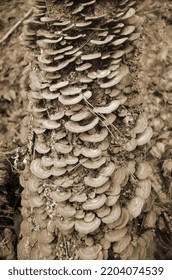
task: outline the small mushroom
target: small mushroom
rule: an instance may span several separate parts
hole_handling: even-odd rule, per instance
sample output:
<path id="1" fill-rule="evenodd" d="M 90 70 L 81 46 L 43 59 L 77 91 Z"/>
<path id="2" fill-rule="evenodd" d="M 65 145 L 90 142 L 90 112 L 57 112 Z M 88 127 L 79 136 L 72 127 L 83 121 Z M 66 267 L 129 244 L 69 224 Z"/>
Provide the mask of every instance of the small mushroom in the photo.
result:
<path id="1" fill-rule="evenodd" d="M 26 260 L 30 259 L 30 255 L 31 247 L 29 247 L 29 244 L 28 237 L 23 237 L 19 242 L 17 246 L 18 255 L 18 259 L 21 260 Z"/>
<path id="2" fill-rule="evenodd" d="M 56 39 L 52 39 L 48 38 L 44 39 L 46 38 L 38 40 L 37 39 L 36 43 L 39 47 L 45 49 L 50 48 L 48 47 L 52 44 L 56 44 L 60 42 L 63 38 L 62 36 Z"/>
<path id="3" fill-rule="evenodd" d="M 75 94 L 77 95 L 69 96 L 60 95 L 58 99 L 60 102 L 61 103 L 64 105 L 69 105 L 67 106 L 78 104 L 83 98 L 83 96 L 81 95 Z"/>
<path id="4" fill-rule="evenodd" d="M 68 204 L 64 203 L 59 203 L 56 208 L 57 213 L 61 216 L 64 217 L 73 217 L 76 213 L 76 211 L 74 207 Z"/>
<path id="5" fill-rule="evenodd" d="M 31 175 L 26 183 L 27 190 L 32 193 L 32 192 L 35 193 L 33 192 L 38 192 L 41 185 L 42 181 L 35 176 L 33 175 Z"/>
<path id="6" fill-rule="evenodd" d="M 56 91 L 56 90 L 64 87 L 68 85 L 70 83 L 67 81 L 64 81 L 60 82 L 56 84 L 54 84 L 49 87 L 50 91 Z"/>
<path id="7" fill-rule="evenodd" d="M 60 130 L 60 131 L 55 132 L 54 135 L 54 140 L 57 140 L 55 141 L 59 140 L 64 139 L 62 138 L 66 137 L 66 132 Z"/>
<path id="8" fill-rule="evenodd" d="M 90 63 L 85 63 L 81 65 L 77 67 L 76 66 L 76 71 L 81 72 L 79 71 L 83 71 L 88 69 L 93 65 Z"/>
<path id="9" fill-rule="evenodd" d="M 100 84 L 100 87 L 103 88 L 109 88 L 114 86 L 120 82 L 122 80 L 123 76 L 121 75 L 119 75 L 115 77 L 109 81 L 105 83 Z M 116 101 L 111 101 L 114 102 Z"/>
<path id="10" fill-rule="evenodd" d="M 102 218 L 107 216 L 107 214 L 108 216 L 111 210 L 111 208 L 105 205 L 102 206 L 102 207 L 97 210 L 96 211 L 98 217 L 102 219 Z"/>
<path id="11" fill-rule="evenodd" d="M 149 196 L 151 192 L 151 183 L 150 179 L 143 179 L 145 180 L 140 180 L 139 183 L 139 187 L 136 187 L 136 188 L 135 192 L 136 196 L 140 196 L 142 198 L 146 200 Z"/>
<path id="12" fill-rule="evenodd" d="M 104 114 L 109 114 L 116 110 L 119 106 L 120 106 L 121 102 L 120 100 L 112 100 L 109 104 L 103 107 L 104 106 L 100 107 L 96 107 L 94 108 L 94 112 Z"/>
<path id="13" fill-rule="evenodd" d="M 138 179 L 143 180 L 147 178 L 151 173 L 152 170 L 151 167 L 147 161 L 142 161 L 142 163 L 141 161 L 137 167 L 136 173 L 135 173 Z"/>
<path id="14" fill-rule="evenodd" d="M 42 98 L 48 100 L 53 100 L 58 98 L 60 94 L 61 93 L 52 93 L 48 90 L 50 89 L 47 89 L 43 90 L 40 96 Z"/>
<path id="15" fill-rule="evenodd" d="M 65 113 L 63 109 L 62 111 L 58 111 L 54 113 L 49 115 L 50 120 L 56 121 L 60 119 L 64 116 Z"/>
<path id="16" fill-rule="evenodd" d="M 67 66 L 76 59 L 74 58 L 76 57 L 71 57 L 73 58 L 64 61 L 58 64 L 58 66 L 42 66 L 41 69 L 42 70 L 46 72 L 51 73 L 56 72 L 63 69 Z"/>
<path id="17" fill-rule="evenodd" d="M 112 248 L 114 253 L 117 254 L 121 254 L 127 247 L 130 243 L 131 241 L 131 237 L 129 235 L 126 235 L 122 238 L 120 238 L 122 239 L 118 241 L 113 244 Z"/>
<path id="18" fill-rule="evenodd" d="M 140 38 L 140 33 L 139 32 L 137 33 L 133 33 L 133 34 L 129 36 L 129 41 L 134 41 Z"/>
<path id="19" fill-rule="evenodd" d="M 80 248 L 78 252 L 79 258 L 82 260 L 96 260 L 99 253 L 100 251 L 101 253 L 102 247 L 100 244 L 98 244 L 93 246 L 82 248 Z"/>
<path id="20" fill-rule="evenodd" d="M 127 208 L 129 212 L 132 216 L 134 218 L 138 217 L 141 214 L 142 210 L 143 207 L 145 203 L 145 199 L 139 196 L 136 196 L 132 198 L 128 203 Z"/>
<path id="21" fill-rule="evenodd" d="M 99 174 L 103 175 L 101 176 L 111 177 L 115 170 L 115 164 L 113 162 L 109 162 L 107 166 L 102 168 L 101 169 Z"/>
<path id="22" fill-rule="evenodd" d="M 46 257 L 51 256 L 53 253 L 54 246 L 51 244 L 43 244 L 39 243 L 38 246 L 39 251 Z"/>
<path id="23" fill-rule="evenodd" d="M 71 152 L 73 148 L 73 146 L 71 145 L 66 144 L 62 142 L 60 143 L 61 142 L 57 143 L 56 142 L 55 147 L 56 151 L 64 154 L 67 154 Z"/>
<path id="24" fill-rule="evenodd" d="M 21 223 L 20 228 L 20 232 L 22 236 L 29 236 L 33 230 L 34 228 L 34 226 L 32 222 L 27 219 L 28 220 L 23 220 Z"/>
<path id="25" fill-rule="evenodd" d="M 60 176 L 66 173 L 67 169 L 66 171 L 66 168 L 60 168 L 53 166 L 51 169 L 52 175 L 55 176 Z"/>
<path id="26" fill-rule="evenodd" d="M 80 75 L 79 82 L 82 84 L 87 84 L 92 82 L 94 80 L 92 78 L 88 78 L 86 75 L 82 75 L 81 77 Z"/>
<path id="27" fill-rule="evenodd" d="M 92 135 L 84 133 L 81 133 L 79 136 L 80 139 L 85 142 L 85 141 L 88 142 L 92 142 L 94 143 L 101 142 L 106 138 L 108 134 L 108 130 L 106 128 L 102 128 L 99 133 L 95 133 Z"/>
<path id="28" fill-rule="evenodd" d="M 77 27 L 81 28 L 89 26 L 91 23 L 92 25 L 92 21 L 86 21 L 84 22 L 78 22 L 74 25 Z"/>
<path id="29" fill-rule="evenodd" d="M 89 60 L 97 59 L 97 58 L 101 57 L 101 53 L 100 52 L 96 53 L 83 55 L 81 56 L 81 60 L 85 61 L 86 59 L 86 61 Z"/>
<path id="30" fill-rule="evenodd" d="M 97 148 L 93 148 L 83 147 L 79 152 L 79 154 L 81 154 L 88 158 L 96 158 L 102 155 L 102 151 L 99 147 Z"/>
<path id="31" fill-rule="evenodd" d="M 147 127 L 143 132 L 138 134 L 136 139 L 138 147 L 139 146 L 141 146 L 149 142 L 153 134 L 153 131 L 151 127 Z"/>
<path id="32" fill-rule="evenodd" d="M 62 234 L 67 235 L 73 230 L 74 224 L 74 220 L 70 218 L 66 218 L 61 220 L 59 217 L 55 220 L 55 223 L 58 229 Z"/>
<path id="33" fill-rule="evenodd" d="M 43 204 L 44 206 L 45 200 L 45 199 L 41 196 L 37 194 L 34 194 L 30 196 L 30 204 L 32 208 L 37 208 L 38 206 L 38 208 L 42 206 Z"/>
<path id="34" fill-rule="evenodd" d="M 101 186 L 97 188 L 96 188 L 95 192 L 97 193 L 95 194 L 100 194 L 104 193 L 109 189 L 110 185 L 110 181 L 107 181 L 106 183 Z"/>
<path id="35" fill-rule="evenodd" d="M 110 224 L 117 220 L 120 216 L 121 214 L 121 208 L 119 204 L 117 203 L 114 205 L 113 205 L 111 210 L 109 214 L 106 216 L 102 218 L 102 222 L 106 224 Z"/>
<path id="36" fill-rule="evenodd" d="M 97 73 L 96 77 L 99 79 L 101 79 L 107 77 L 110 73 L 111 71 L 108 69 L 104 69 L 106 70 L 98 70 Z"/>
<path id="37" fill-rule="evenodd" d="M 129 228 L 125 227 L 121 229 L 114 229 L 105 233 L 105 239 L 111 242 L 116 242 L 120 240 L 127 234 L 128 229 Z"/>
<path id="38" fill-rule="evenodd" d="M 142 133 L 147 127 L 147 118 L 145 114 L 143 113 L 141 114 L 140 114 L 136 122 L 136 124 L 134 128 L 132 130 L 135 134 Z"/>
<path id="39" fill-rule="evenodd" d="M 71 120 L 74 121 L 80 121 L 88 118 L 91 117 L 92 113 L 91 115 L 90 111 L 84 108 L 83 107 L 80 111 L 71 116 Z"/>
<path id="40" fill-rule="evenodd" d="M 43 229 L 39 232 L 38 237 L 38 242 L 42 244 L 50 244 L 54 239 L 55 238 L 53 234 L 51 232 L 51 234 L 46 230 L 48 229 Z"/>
<path id="41" fill-rule="evenodd" d="M 59 203 L 62 202 L 66 201 L 67 200 L 71 197 L 71 192 L 72 191 L 68 190 L 63 192 L 55 191 L 51 192 L 50 196 L 51 196 L 54 201 Z"/>
<path id="42" fill-rule="evenodd" d="M 73 41 L 74 40 L 79 40 L 77 39 L 82 38 L 86 36 L 86 34 L 79 34 L 75 36 L 68 36 L 70 35 L 64 36 L 64 38 L 65 40 L 69 40 Z"/>
<path id="43" fill-rule="evenodd" d="M 64 52 L 64 55 L 72 55 L 76 54 L 79 50 L 79 48 L 77 47 L 75 48 L 74 48 L 70 50 Z"/>
<path id="44" fill-rule="evenodd" d="M 68 96 L 75 95 L 81 93 L 82 89 L 78 87 L 69 86 L 67 87 L 66 87 L 60 90 L 60 92 L 63 94 L 61 95 Z"/>
<path id="45" fill-rule="evenodd" d="M 111 185 L 107 192 L 106 193 L 107 195 L 112 196 L 118 196 L 120 193 L 121 189 L 121 185 L 118 183 L 114 181 L 112 181 Z"/>
<path id="46" fill-rule="evenodd" d="M 86 235 L 90 233 L 92 233 L 97 229 L 98 229 L 101 223 L 101 220 L 99 218 L 95 217 L 93 221 L 89 223 L 90 222 L 86 222 L 83 220 L 75 220 L 75 230 L 80 233 Z"/>
<path id="47" fill-rule="evenodd" d="M 129 8 L 125 14 L 124 13 L 124 17 L 123 15 L 120 19 L 125 20 L 129 18 L 130 18 L 135 15 L 135 9 L 133 8 Z"/>
<path id="48" fill-rule="evenodd" d="M 131 257 L 134 251 L 134 247 L 131 242 L 126 248 L 120 255 L 120 259 L 123 260 L 131 259 Z"/>
<path id="49" fill-rule="evenodd" d="M 111 196 L 107 196 L 107 199 L 105 204 L 109 207 L 115 205 L 118 200 L 120 196 L 118 195 L 109 195 Z"/>
<path id="50" fill-rule="evenodd" d="M 75 218 L 78 220 L 82 220 L 85 216 L 85 211 L 84 213 L 83 209 L 79 210 L 78 209 L 76 215 L 75 213 Z"/>
<path id="51" fill-rule="evenodd" d="M 116 59 L 121 57 L 126 53 L 122 50 L 117 50 L 113 52 L 111 56 L 112 58 Z"/>
<path id="52" fill-rule="evenodd" d="M 60 127 L 61 125 L 62 124 L 53 120 L 43 119 L 41 123 L 42 123 L 42 127 L 46 129 L 56 129 Z"/>
<path id="53" fill-rule="evenodd" d="M 34 148 L 37 152 L 41 154 L 45 154 L 49 152 L 50 151 L 50 147 L 48 147 L 46 143 L 44 143 L 42 139 L 36 139 L 35 141 Z"/>
<path id="54" fill-rule="evenodd" d="M 67 121 L 65 124 L 65 128 L 74 133 L 80 133 L 85 132 L 92 129 L 93 128 L 94 128 L 99 121 L 99 118 L 97 117 L 93 119 L 89 124 L 85 125 L 79 125 L 78 123 L 71 121 Z"/>
<path id="55" fill-rule="evenodd" d="M 110 228 L 120 229 L 126 226 L 130 219 L 130 214 L 127 208 L 123 207 L 122 207 L 121 211 L 121 215 L 120 216 L 113 224 L 107 226 Z"/>
<path id="56" fill-rule="evenodd" d="M 65 20 L 67 21 L 63 20 L 65 21 L 59 21 L 59 23 L 56 19 L 55 22 L 54 21 L 53 26 L 65 26 L 69 24 L 70 22 L 70 20 Z"/>
<path id="57" fill-rule="evenodd" d="M 133 138 L 127 142 L 123 144 L 123 149 L 129 152 L 134 151 L 137 146 L 137 140 L 134 138 Z"/>
<path id="58" fill-rule="evenodd" d="M 106 200 L 106 196 L 105 194 L 102 194 L 98 195 L 94 198 L 93 199 L 89 199 L 85 202 L 83 203 L 82 207 L 83 209 L 88 211 L 95 210 L 100 208 L 105 204 Z"/>
<path id="59" fill-rule="evenodd" d="M 72 192 L 72 195 L 69 200 L 71 202 L 75 202 L 82 203 L 86 201 L 87 200 L 87 196 L 86 193 L 79 193 L 73 194 Z"/>
<path id="60" fill-rule="evenodd" d="M 112 42 L 112 45 L 116 46 L 121 45 L 128 40 L 128 37 L 124 37 L 124 38 L 117 39 Z"/>
<path id="61" fill-rule="evenodd" d="M 124 36 L 131 35 L 129 34 L 133 33 L 134 29 L 135 31 L 135 26 L 129 25 L 125 27 L 124 28 L 121 33 L 120 35 Z"/>
<path id="62" fill-rule="evenodd" d="M 98 45 L 99 46 L 104 45 L 109 43 L 113 40 L 114 36 L 115 35 L 109 35 L 104 39 L 106 40 L 96 40 L 94 39 L 90 40 L 90 43 L 94 45 Z"/>
<path id="63" fill-rule="evenodd" d="M 89 169 L 97 169 L 101 167 L 106 161 L 106 157 L 101 157 L 100 159 L 96 160 L 89 159 L 91 160 L 86 159 L 80 160 L 81 165 Z"/>
<path id="64" fill-rule="evenodd" d="M 45 179 L 51 176 L 51 170 L 47 169 L 43 169 L 42 162 L 41 164 L 41 159 L 37 158 L 37 159 L 32 160 L 30 168 L 32 173 L 33 174 L 37 177 L 41 179 Z"/>
<path id="65" fill-rule="evenodd" d="M 114 184 L 118 184 L 120 185 L 125 179 L 126 174 L 126 170 L 125 167 L 121 167 L 117 169 L 116 169 L 113 174 L 112 177 L 112 182 L 116 183 Z"/>
<path id="66" fill-rule="evenodd" d="M 100 244 L 101 244 L 103 249 L 105 250 L 109 250 L 111 246 L 111 242 L 107 240 L 103 237 L 103 238 L 100 239 Z"/>
<path id="67" fill-rule="evenodd" d="M 109 179 L 108 177 L 105 177 L 101 175 L 99 175 L 99 176 L 95 178 L 90 176 L 88 176 L 84 177 L 84 181 L 86 185 L 92 187 L 97 188 L 101 186 L 106 183 Z"/>

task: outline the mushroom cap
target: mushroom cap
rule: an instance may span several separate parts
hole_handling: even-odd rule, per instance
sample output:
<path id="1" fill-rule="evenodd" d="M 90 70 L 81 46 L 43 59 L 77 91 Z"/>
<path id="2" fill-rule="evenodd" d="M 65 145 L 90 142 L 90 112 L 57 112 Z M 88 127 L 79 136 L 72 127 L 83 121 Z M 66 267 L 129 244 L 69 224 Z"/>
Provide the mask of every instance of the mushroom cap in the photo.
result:
<path id="1" fill-rule="evenodd" d="M 121 214 L 119 218 L 114 222 L 111 228 L 121 229 L 122 228 L 126 226 L 130 219 L 130 214 L 127 208 L 123 207 L 122 206 Z"/>
<path id="2" fill-rule="evenodd" d="M 140 196 L 142 198 L 146 200 L 149 196 L 151 192 L 151 180 L 149 179 L 143 179 L 145 180 L 140 180 L 139 183 L 139 187 L 136 187 L 136 188 L 135 192 L 136 196 Z"/>
<path id="3" fill-rule="evenodd" d="M 26 183 L 26 187 L 29 192 L 38 192 L 41 185 L 42 181 L 35 176 L 33 175 L 31 175 Z"/>
<path id="4" fill-rule="evenodd" d="M 56 191 L 51 192 L 51 193 L 50 195 L 55 202 L 63 202 L 67 200 L 71 197 L 71 190 L 67 190 L 67 191 L 60 192 Z"/>
<path id="5" fill-rule="evenodd" d="M 143 180 L 147 178 L 151 173 L 152 170 L 151 167 L 147 161 L 143 161 L 139 163 L 137 167 L 136 173 L 135 173 L 138 179 Z"/>
<path id="6" fill-rule="evenodd" d="M 98 217 L 101 218 L 105 217 L 106 216 L 111 212 L 111 208 L 106 205 L 103 205 L 102 207 L 97 210 L 96 211 Z"/>
<path id="7" fill-rule="evenodd" d="M 147 127 L 143 132 L 138 134 L 137 137 L 137 145 L 140 146 L 145 144 L 149 142 L 153 134 L 153 131 L 151 127 Z"/>
<path id="8" fill-rule="evenodd" d="M 139 134 L 137 133 L 142 133 L 147 127 L 147 118 L 145 114 L 143 113 L 141 114 L 140 114 L 136 121 L 136 125 L 135 126 L 132 130 L 134 133 Z"/>
<path id="9" fill-rule="evenodd" d="M 121 240 L 121 238 L 122 238 L 127 234 L 128 228 L 129 227 L 125 227 L 121 229 L 114 229 L 105 233 L 105 239 L 111 242 L 115 242 Z"/>
<path id="10" fill-rule="evenodd" d="M 102 128 L 99 133 L 95 133 L 92 135 L 85 133 L 81 133 L 79 136 L 79 138 L 83 141 L 97 143 L 97 142 L 101 142 L 106 138 L 108 134 L 108 130 L 106 128 Z"/>
<path id="11" fill-rule="evenodd" d="M 68 81 L 62 81 L 56 84 L 54 84 L 49 87 L 50 91 L 56 91 L 56 90 L 67 86 L 69 83 Z"/>
<path id="12" fill-rule="evenodd" d="M 93 221 L 89 223 L 86 222 L 82 220 L 75 220 L 75 230 L 82 234 L 86 235 L 93 232 L 97 229 L 98 229 L 101 223 L 101 220 L 99 218 L 95 217 Z"/>
<path id="13" fill-rule="evenodd" d="M 47 169 L 47 171 L 45 168 L 44 170 L 41 162 L 41 159 L 37 158 L 38 159 L 34 159 L 31 163 L 30 169 L 31 169 L 32 174 L 33 174 L 37 177 L 41 179 L 45 179 L 51 176 L 51 170 Z"/>
<path id="14" fill-rule="evenodd" d="M 110 178 L 100 175 L 99 176 L 95 178 L 90 176 L 88 176 L 84 177 L 84 181 L 86 185 L 92 187 L 96 188 L 101 186 L 106 183 L 109 179 Z"/>
<path id="15" fill-rule="evenodd" d="M 93 199 L 89 199 L 85 202 L 83 203 L 82 207 L 83 209 L 88 211 L 95 210 L 100 208 L 105 204 L 106 200 L 106 196 L 105 194 L 102 194 L 98 195 L 94 198 Z"/>
<path id="16" fill-rule="evenodd" d="M 58 217 L 57 218 L 55 221 L 55 223 L 60 232 L 64 234 L 68 234 L 66 233 L 69 232 L 73 229 L 74 225 L 74 220 L 70 218 L 60 219 L 62 218 Z"/>
<path id="17" fill-rule="evenodd" d="M 145 199 L 139 196 L 135 196 L 135 197 L 131 199 L 128 203 L 127 208 L 129 212 L 132 216 L 134 218 L 138 217 L 140 215 L 145 202 Z"/>
<path id="18" fill-rule="evenodd" d="M 80 133 L 85 132 L 92 129 L 93 128 L 98 124 L 99 120 L 99 118 L 97 117 L 93 119 L 89 124 L 85 125 L 79 125 L 78 123 L 71 121 L 67 121 L 65 124 L 65 128 L 74 133 Z"/>
<path id="19" fill-rule="evenodd" d="M 51 243 L 54 239 L 55 237 L 52 233 L 48 233 L 47 229 L 43 229 L 39 232 L 38 237 L 38 242 L 40 243 L 47 244 Z"/>
<path id="20" fill-rule="evenodd" d="M 44 206 L 45 200 L 45 199 L 41 196 L 37 194 L 34 194 L 30 196 L 30 204 L 32 208 L 37 208 L 38 206 L 38 208 L 42 206 L 43 204 Z"/>
<path id="21" fill-rule="evenodd" d="M 97 258 L 98 254 L 102 249 L 102 246 L 99 244 L 95 244 L 97 245 L 89 246 L 91 247 L 80 248 L 78 252 L 79 258 L 82 260 L 95 260 Z"/>
<path id="22" fill-rule="evenodd" d="M 76 213 L 76 211 L 74 207 L 69 204 L 63 203 L 59 203 L 56 208 L 57 213 L 61 216 L 64 217 L 73 217 Z"/>
<path id="23" fill-rule="evenodd" d="M 127 247 L 130 243 L 131 241 L 131 237 L 129 235 L 125 235 L 122 239 L 121 237 L 121 240 L 118 241 L 113 244 L 112 248 L 114 253 L 116 253 L 121 254 Z"/>
<path id="24" fill-rule="evenodd" d="M 106 157 L 102 157 L 96 160 L 94 159 L 95 160 L 90 159 L 86 159 L 86 158 L 82 160 L 80 160 L 81 165 L 89 169 L 97 169 L 101 167 L 106 161 Z"/>
<path id="25" fill-rule="evenodd" d="M 102 222 L 106 224 L 110 224 L 117 220 L 120 216 L 121 214 L 121 208 L 119 204 L 120 203 L 115 203 L 117 204 L 113 205 L 111 210 L 109 214 L 106 216 L 102 218 Z"/>

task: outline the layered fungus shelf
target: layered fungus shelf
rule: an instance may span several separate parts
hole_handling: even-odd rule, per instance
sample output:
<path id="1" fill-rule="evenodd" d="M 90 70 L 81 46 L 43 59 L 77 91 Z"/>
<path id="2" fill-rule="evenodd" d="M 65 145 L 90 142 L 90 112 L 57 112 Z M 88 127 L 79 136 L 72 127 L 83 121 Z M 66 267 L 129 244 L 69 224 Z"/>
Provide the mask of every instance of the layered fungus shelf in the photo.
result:
<path id="1" fill-rule="evenodd" d="M 33 0 L 34 12 L 32 18 L 25 21 L 21 40 L 28 49 L 24 59 L 29 63 L 24 71 L 22 81 L 22 90 L 27 93 L 28 105 L 29 128 L 22 138 L 24 144 L 28 143 L 28 153 L 25 159 L 25 168 L 20 177 L 20 182 L 24 189 L 22 193 L 22 210 L 23 220 L 21 226 L 21 239 L 18 245 L 18 259 L 80 259 L 84 260 L 129 259 L 145 259 L 152 258 L 152 250 L 154 234 L 153 227 L 156 222 L 156 216 L 154 212 L 149 213 L 153 203 L 150 175 L 152 171 L 150 166 L 144 157 L 144 146 L 150 139 L 153 133 L 147 122 L 147 118 L 142 107 L 142 98 L 139 93 L 138 74 L 140 34 L 143 19 L 136 14 L 137 1 L 127 0 L 111 1 L 95 0 L 69 1 L 71 0 L 55 1 Z M 144 216 L 144 227 L 140 227 L 139 221 Z"/>

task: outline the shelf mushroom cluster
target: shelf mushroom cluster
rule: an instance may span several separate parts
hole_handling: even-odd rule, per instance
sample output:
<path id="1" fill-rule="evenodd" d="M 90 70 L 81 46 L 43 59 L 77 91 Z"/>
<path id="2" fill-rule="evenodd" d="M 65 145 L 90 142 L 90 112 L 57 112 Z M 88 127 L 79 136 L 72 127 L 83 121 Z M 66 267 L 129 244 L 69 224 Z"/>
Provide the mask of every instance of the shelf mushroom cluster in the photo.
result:
<path id="1" fill-rule="evenodd" d="M 20 177 L 21 184 L 24 188 L 22 195 L 22 209 L 23 221 L 21 225 L 21 240 L 18 246 L 18 259 L 58 259 L 57 249 L 60 234 L 73 239 L 80 237 L 80 242 L 76 243 L 76 258 L 83 259 L 108 259 L 109 251 L 127 258 L 137 255 L 137 260 L 141 257 L 140 253 L 135 253 L 131 228 L 132 220 L 140 215 L 151 193 L 151 182 L 149 178 L 151 171 L 149 164 L 138 157 L 137 147 L 146 144 L 152 136 L 152 130 L 148 125 L 146 117 L 136 105 L 133 109 L 130 103 L 133 96 L 137 96 L 138 92 L 133 84 L 134 74 L 130 66 L 132 55 L 140 35 L 139 29 L 142 19 L 135 14 L 136 1 L 128 0 L 115 2 L 107 1 L 72 1 L 54 1 L 34 0 L 35 8 L 33 17 L 25 22 L 21 39 L 29 50 L 25 58 L 28 62 L 22 78 L 23 89 L 27 92 L 28 103 L 28 110 L 31 116 L 32 130 L 34 134 L 32 151 L 29 162 Z M 125 197 L 129 189 L 129 198 Z M 125 165 L 122 161 L 125 155 Z"/>

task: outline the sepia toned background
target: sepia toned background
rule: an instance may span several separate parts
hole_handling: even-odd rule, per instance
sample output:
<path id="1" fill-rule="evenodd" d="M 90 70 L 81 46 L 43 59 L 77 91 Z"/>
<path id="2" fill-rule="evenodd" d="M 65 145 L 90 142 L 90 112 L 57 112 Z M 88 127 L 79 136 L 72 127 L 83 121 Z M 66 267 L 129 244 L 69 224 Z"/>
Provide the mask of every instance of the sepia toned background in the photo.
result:
<path id="1" fill-rule="evenodd" d="M 141 56 L 138 72 L 139 82 L 144 105 L 144 109 L 147 114 L 150 126 L 153 128 L 153 136 L 149 144 L 145 146 L 144 154 L 146 158 L 150 163 L 153 168 L 152 182 L 154 183 L 154 190 L 156 194 L 156 200 L 153 211 L 157 214 L 157 220 L 153 228 L 156 234 L 154 259 L 172 259 L 172 185 L 171 181 L 172 173 L 172 132 L 171 127 L 172 115 L 171 111 L 172 103 L 172 23 L 171 17 L 172 9 L 171 1 L 160 0 L 156 1 L 146 0 L 139 3 L 137 13 L 144 17 L 144 22 L 142 31 L 140 44 Z M 30 16 L 31 12 L 31 1 L 5 0 L 0 0 L 0 259 L 16 259 L 16 249 L 20 236 L 20 224 L 22 219 L 21 214 L 20 196 L 22 189 L 19 183 L 19 174 L 24 169 L 23 160 L 26 153 L 27 147 L 22 144 L 21 137 L 23 134 L 23 124 L 27 123 L 27 100 L 24 92 L 20 87 L 22 76 L 22 72 L 27 63 L 24 60 L 25 48 L 21 43 L 20 36 L 24 20 Z"/>

